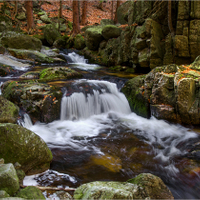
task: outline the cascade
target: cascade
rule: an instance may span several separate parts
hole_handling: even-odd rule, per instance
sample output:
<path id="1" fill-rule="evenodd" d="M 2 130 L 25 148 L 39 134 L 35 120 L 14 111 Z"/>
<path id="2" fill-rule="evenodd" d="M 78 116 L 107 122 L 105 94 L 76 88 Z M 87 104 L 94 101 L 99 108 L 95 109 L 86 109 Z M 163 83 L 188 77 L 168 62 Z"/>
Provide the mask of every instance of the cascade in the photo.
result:
<path id="1" fill-rule="evenodd" d="M 88 60 L 83 57 L 85 56 L 81 56 L 77 54 L 74 52 L 66 54 L 64 53 L 59 53 L 63 56 L 64 56 L 68 63 L 69 64 L 74 66 L 72 67 L 78 68 L 84 70 L 96 70 L 100 68 L 100 66 L 95 64 L 88 64 Z"/>
<path id="2" fill-rule="evenodd" d="M 54 154 L 54 158 L 51 170 L 38 177 L 34 176 L 34 179 L 41 183 L 45 179 L 49 179 L 50 184 L 55 184 L 53 180 L 59 181 L 63 184 L 65 181 L 67 186 L 73 184 L 78 184 L 97 180 L 112 180 L 125 181 L 137 175 L 137 173 L 148 172 L 160 176 L 170 188 L 176 198 L 200 198 L 198 191 L 190 187 L 190 182 L 191 175 L 184 174 L 182 163 L 181 159 L 187 159 L 188 151 L 187 146 L 191 146 L 195 143 L 199 142 L 199 136 L 194 132 L 180 125 L 171 124 L 165 121 L 154 118 L 147 119 L 139 116 L 131 112 L 130 107 L 126 98 L 118 89 L 115 83 L 101 80 L 91 80 L 81 79 L 67 86 L 61 102 L 61 107 L 60 120 L 45 124 L 37 122 L 34 126 L 27 114 L 24 115 L 24 126 L 39 135 L 48 145 Z M 92 68 L 86 60 L 74 53 L 68 54 L 72 63 L 80 63 L 76 65 L 84 67 L 88 69 Z M 117 172 L 107 172 L 104 166 L 115 166 L 117 161 L 121 161 L 118 163 L 122 168 Z M 67 175 L 69 180 L 66 182 L 66 176 L 57 176 L 55 171 L 52 176 L 52 170 L 60 170 Z M 192 180 L 194 185 L 200 186 L 200 178 L 198 174 Z M 100 164 L 111 161 L 111 164 L 107 163 L 99 168 Z M 96 167 L 91 163 L 95 161 L 97 162 Z M 81 180 L 83 177 L 83 173 L 86 180 Z M 71 181 L 69 177 L 74 177 Z M 137 136 L 138 140 L 133 139 Z M 177 162 L 181 163 L 178 166 Z M 99 169 L 103 170 L 100 173 Z"/>
<path id="3" fill-rule="evenodd" d="M 70 119 L 68 120 L 81 119 L 86 119 L 93 115 L 97 115 L 102 113 L 106 113 L 110 111 L 113 111 L 121 113 L 127 114 L 131 113 L 131 111 L 127 100 L 123 94 L 119 92 L 116 86 L 116 84 L 105 81 L 91 80 L 81 80 L 75 83 L 78 84 L 87 83 L 92 87 L 96 89 L 91 89 L 91 93 L 81 92 L 76 92 L 67 97 L 65 93 L 65 95 L 62 99 L 61 108 L 61 115 L 60 119 L 63 120 Z M 82 85 L 81 88 L 82 90 Z"/>

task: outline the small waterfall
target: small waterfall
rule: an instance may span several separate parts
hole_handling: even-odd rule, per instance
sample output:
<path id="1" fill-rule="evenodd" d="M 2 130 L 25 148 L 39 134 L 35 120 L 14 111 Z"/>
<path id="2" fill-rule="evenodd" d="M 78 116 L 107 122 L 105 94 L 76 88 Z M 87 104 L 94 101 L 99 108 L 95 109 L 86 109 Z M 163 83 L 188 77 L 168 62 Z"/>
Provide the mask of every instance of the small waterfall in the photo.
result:
<path id="1" fill-rule="evenodd" d="M 88 64 L 88 60 L 83 57 L 85 56 L 81 56 L 74 52 L 70 53 L 67 54 L 67 55 L 64 53 L 60 53 L 61 55 L 65 57 L 65 58 L 68 62 L 68 64 L 73 64 L 74 66 L 74 67 L 84 70 L 95 70 L 99 68 L 101 66 L 94 64 Z"/>
<path id="2" fill-rule="evenodd" d="M 66 56 L 69 60 L 69 63 L 77 63 L 78 65 L 78 63 L 83 64 L 87 64 L 88 62 L 88 60 L 84 58 L 84 57 L 79 55 L 74 52 L 71 53 L 70 53 Z M 71 62 L 70 61 L 71 59 Z"/>
<path id="3" fill-rule="evenodd" d="M 81 89 L 82 87 L 83 82 L 84 82 L 88 84 L 94 88 L 96 89 L 91 90 L 90 88 L 90 93 L 82 92 L 76 92 L 72 94 L 69 96 L 65 96 L 62 98 L 61 107 L 61 120 L 66 120 L 64 119 L 72 120 L 85 119 L 93 115 L 97 115 L 102 113 L 106 113 L 110 111 L 113 111 L 124 114 L 128 114 L 132 112 L 131 111 L 127 100 L 123 94 L 119 92 L 116 86 L 116 84 L 105 81 L 91 80 L 82 80 L 77 82 L 77 84 L 81 84 Z"/>

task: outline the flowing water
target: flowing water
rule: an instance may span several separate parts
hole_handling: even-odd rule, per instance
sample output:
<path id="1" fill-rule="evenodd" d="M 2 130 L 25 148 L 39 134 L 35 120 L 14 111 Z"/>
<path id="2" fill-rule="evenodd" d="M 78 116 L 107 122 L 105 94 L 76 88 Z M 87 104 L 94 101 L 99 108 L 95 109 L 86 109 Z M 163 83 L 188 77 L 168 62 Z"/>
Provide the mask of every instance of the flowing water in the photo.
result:
<path id="1" fill-rule="evenodd" d="M 32 125 L 29 116 L 25 115 L 24 126 L 37 134 L 47 143 L 53 154 L 53 160 L 51 165 L 51 169 L 39 175 L 27 176 L 24 181 L 24 185 L 33 184 L 37 184 L 45 186 L 70 187 L 77 187 L 84 183 L 98 180 L 115 181 L 125 181 L 143 172 L 152 173 L 159 176 L 171 190 L 175 198 L 184 199 L 200 198 L 200 165 L 195 160 L 189 156 L 194 144 L 200 141 L 198 134 L 182 126 L 166 122 L 152 117 L 148 119 L 139 116 L 131 112 L 128 102 L 124 95 L 119 90 L 121 86 L 107 80 L 93 80 L 81 79 L 72 83 L 73 93 L 70 88 L 66 88 L 62 98 L 60 120 L 48 124 L 38 123 Z M 67 55 L 68 59 L 73 63 L 72 67 L 77 67 L 83 70 L 98 70 L 98 66 L 87 64 L 85 59 L 73 53 Z"/>

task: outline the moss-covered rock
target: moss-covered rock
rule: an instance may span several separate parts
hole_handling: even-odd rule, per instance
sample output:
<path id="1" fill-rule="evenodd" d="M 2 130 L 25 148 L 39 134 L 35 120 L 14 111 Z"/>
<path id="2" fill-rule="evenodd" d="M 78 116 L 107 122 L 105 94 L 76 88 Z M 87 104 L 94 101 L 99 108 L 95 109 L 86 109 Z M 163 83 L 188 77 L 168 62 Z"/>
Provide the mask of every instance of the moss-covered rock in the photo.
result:
<path id="1" fill-rule="evenodd" d="M 75 190 L 74 195 L 74 199 L 174 199 L 174 198 L 169 190 L 164 184 L 160 178 L 155 176 L 151 174 L 142 174 L 137 177 L 129 182 L 102 182 L 98 181 L 85 184 L 82 185 Z"/>
<path id="2" fill-rule="evenodd" d="M 142 76 L 138 76 L 126 82 L 125 86 L 122 89 L 122 91 L 125 95 L 127 99 L 132 110 L 133 111 L 137 114 L 144 117 L 148 117 L 150 116 L 149 103 L 148 98 L 144 92 L 145 91 L 143 85 L 144 85 L 145 75 L 140 75 Z"/>
<path id="3" fill-rule="evenodd" d="M 74 47 L 79 50 L 80 50 L 84 49 L 85 45 L 85 41 L 82 35 L 78 34 L 77 34 L 74 41 Z"/>
<path id="4" fill-rule="evenodd" d="M 89 28 L 86 30 L 85 35 L 85 40 L 86 46 L 87 46 L 89 50 L 97 50 L 101 41 L 103 40 L 102 32 L 102 28 L 104 27 L 100 26 L 94 26 L 96 27 Z"/>
<path id="5" fill-rule="evenodd" d="M 0 167 L 0 190 L 3 190 L 7 192 L 11 196 L 19 190 L 19 181 L 14 167 L 13 164 L 9 163 L 10 164 L 1 164 Z M 5 147 L 3 146 L 5 145 L 1 145 L 1 148 Z M 0 134 L 2 134 L 1 132 Z"/>
<path id="6" fill-rule="evenodd" d="M 44 79 L 46 81 L 58 80 L 62 79 L 66 79 L 79 78 L 83 76 L 79 73 L 67 67 L 50 67 L 48 68 L 47 68 L 41 71 L 39 77 L 40 79 Z"/>
<path id="7" fill-rule="evenodd" d="M 135 184 L 142 188 L 142 192 L 145 197 L 150 197 L 150 199 L 175 199 L 170 191 L 160 178 L 152 174 L 148 173 L 143 173 L 132 179 L 127 182 Z"/>
<path id="8" fill-rule="evenodd" d="M 47 41 L 49 44 L 50 45 L 52 46 L 55 40 L 61 36 L 57 29 L 56 28 L 53 24 L 49 24 L 45 26 L 43 30 L 44 37 Z"/>
<path id="9" fill-rule="evenodd" d="M 2 89 L 2 95 L 6 98 L 13 102 L 17 105 L 19 105 L 21 109 L 25 110 L 30 116 L 33 122 L 39 121 L 48 123 L 59 119 L 60 115 L 60 106 L 62 95 L 61 89 L 56 87 L 50 87 L 48 84 L 44 83 L 40 83 L 36 80 L 25 80 L 21 81 L 9 81 L 3 84 Z M 41 82 L 45 82 L 44 78 L 43 80 L 42 78 Z"/>
<path id="10" fill-rule="evenodd" d="M 141 114 L 141 108 L 144 108 L 145 114 L 149 109 L 149 113 L 159 119 L 164 119 L 173 122 L 183 123 L 190 124 L 200 124 L 199 106 L 198 102 L 200 97 L 199 89 L 200 85 L 200 73 L 198 70 L 199 65 L 198 62 L 198 58 L 192 65 L 185 66 L 181 65 L 180 66 L 173 64 L 155 68 L 149 73 L 141 79 L 141 76 L 132 79 L 127 82 L 122 90 L 125 94 L 133 111 L 140 115 L 145 116 Z"/>
<path id="11" fill-rule="evenodd" d="M 25 188 L 20 190 L 20 191 L 14 196 L 19 197 L 26 199 L 45 199 L 44 195 L 42 194 L 41 190 L 33 186 L 29 186 Z"/>
<path id="12" fill-rule="evenodd" d="M 0 190 L 0 198 L 3 198 L 10 197 L 10 196 L 6 191 L 2 190 Z"/>
<path id="13" fill-rule="evenodd" d="M 54 59 L 48 56 L 47 55 L 40 52 L 39 51 L 27 50 L 13 49 L 9 48 L 8 50 L 11 55 L 17 58 L 21 59 L 34 61 L 40 63 L 51 63 L 55 61 Z"/>
<path id="14" fill-rule="evenodd" d="M 40 50 L 42 46 L 42 42 L 38 39 L 34 37 L 29 36 L 14 32 L 7 32 L 6 35 L 5 33 L 1 39 L 1 43 L 4 47 L 8 48 L 19 49 L 36 50 Z"/>
<path id="15" fill-rule="evenodd" d="M 0 123 L 16 123 L 18 116 L 19 109 L 18 106 L 15 105 L 11 102 L 6 99 L 2 96 L 0 96 Z"/>
<path id="16" fill-rule="evenodd" d="M 118 27 L 113 25 L 106 25 L 102 30 L 102 34 L 105 39 L 108 40 L 111 38 L 116 38 L 120 36 L 122 30 Z"/>
<path id="17" fill-rule="evenodd" d="M 128 1 L 124 3 L 120 5 L 120 6 L 117 11 L 117 19 L 120 24 L 128 24 L 128 11 L 132 6 L 133 2 L 132 1 Z"/>
<path id="18" fill-rule="evenodd" d="M 48 15 L 44 14 L 45 15 L 40 16 L 40 18 L 43 22 L 47 24 L 52 22 L 50 18 L 49 19 Z"/>
<path id="19" fill-rule="evenodd" d="M 18 125 L 12 124 L 6 123 L 8 124 L 0 124 L 0 143 L 1 147 L 0 152 L 0 157 L 4 158 L 6 163 L 14 163 L 18 162 L 21 164 L 22 168 L 26 173 L 31 174 L 36 173 L 40 173 L 46 170 L 50 167 L 50 163 L 53 157 L 51 152 L 44 141 L 37 135 L 29 130 L 26 129 Z M 19 185 L 19 181 L 17 177 L 18 186 Z"/>

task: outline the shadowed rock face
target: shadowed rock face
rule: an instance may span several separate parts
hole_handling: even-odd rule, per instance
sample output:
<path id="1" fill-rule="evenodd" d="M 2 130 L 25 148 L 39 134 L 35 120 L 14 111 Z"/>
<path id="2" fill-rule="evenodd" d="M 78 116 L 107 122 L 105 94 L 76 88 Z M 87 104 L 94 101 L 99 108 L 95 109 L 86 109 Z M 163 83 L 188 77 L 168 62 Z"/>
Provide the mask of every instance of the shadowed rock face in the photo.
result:
<path id="1" fill-rule="evenodd" d="M 130 104 L 133 111 L 140 115 L 144 116 L 150 114 L 155 117 L 160 119 L 164 119 L 173 122 L 177 122 L 189 124 L 200 124 L 199 105 L 199 86 L 200 74 L 198 61 L 198 57 L 193 64 L 186 66 L 168 65 L 160 67 L 153 69 L 150 73 L 145 76 L 139 76 L 128 81 L 122 90 L 126 96 Z M 148 114 L 148 110 L 145 110 L 146 106 L 150 108 Z"/>
<path id="2" fill-rule="evenodd" d="M 23 169 L 26 174 L 40 173 L 48 169 L 50 165 L 50 163 L 53 157 L 51 152 L 44 141 L 37 135 L 29 130 L 20 126 L 15 124 L 11 124 L 7 123 L 8 124 L 1 124 L 0 127 L 0 143 L 1 147 L 0 152 L 0 157 L 4 158 L 6 164 L 7 163 L 14 163 L 18 162 L 21 164 L 21 168 Z"/>

